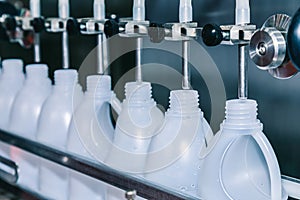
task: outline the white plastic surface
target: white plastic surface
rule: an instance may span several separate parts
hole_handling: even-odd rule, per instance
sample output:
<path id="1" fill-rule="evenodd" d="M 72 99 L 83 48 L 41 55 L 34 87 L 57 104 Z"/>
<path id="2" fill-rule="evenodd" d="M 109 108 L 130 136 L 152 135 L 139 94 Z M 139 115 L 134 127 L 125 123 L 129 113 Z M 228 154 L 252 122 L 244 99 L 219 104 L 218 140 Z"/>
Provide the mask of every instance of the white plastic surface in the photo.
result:
<path id="1" fill-rule="evenodd" d="M 58 6 L 59 16 L 61 18 L 65 18 L 63 19 L 70 17 L 70 11 L 69 0 L 58 0 L 59 2 Z"/>
<path id="2" fill-rule="evenodd" d="M 4 60 L 3 63 L 3 68 L 0 80 L 0 114 L 1 112 L 0 119 L 0 128 L 6 130 L 8 129 L 11 109 L 16 96 L 22 87 L 25 79 L 23 71 L 23 64 L 22 60 L 14 59 L 10 59 L 8 60 Z"/>
<path id="3" fill-rule="evenodd" d="M 255 101 L 251 100 L 232 100 L 226 102 L 226 118 L 221 126 L 221 130 L 217 134 L 207 149 L 202 149 L 201 156 L 203 163 L 199 175 L 199 194 L 202 199 L 237 199 L 250 200 L 254 199 L 267 200 L 272 200 L 287 199 L 287 195 L 282 189 L 280 181 L 281 175 L 276 157 L 272 148 L 262 131 L 262 125 L 256 117 L 257 105 Z"/>
<path id="4" fill-rule="evenodd" d="M 30 8 L 31 16 L 35 18 L 35 17 L 39 17 L 41 16 L 40 1 L 41 0 L 30 0 Z"/>
<path id="5" fill-rule="evenodd" d="M 192 0 L 180 0 L 179 13 L 179 22 L 181 23 L 192 22 L 193 20 L 193 13 L 192 4 Z"/>
<path id="6" fill-rule="evenodd" d="M 236 6 L 235 21 L 236 25 L 240 25 L 249 24 L 250 22 L 250 11 L 249 0 L 236 0 Z"/>
<path id="7" fill-rule="evenodd" d="M 150 173 L 145 173 L 145 178 L 158 184 L 183 193 L 186 193 L 193 196 L 197 196 L 198 181 L 199 179 L 198 175 L 199 167 L 201 166 L 199 158 L 200 149 L 205 145 L 205 136 L 213 133 L 204 117 L 198 105 L 198 92 L 193 90 L 179 90 L 177 91 L 171 91 L 170 100 L 170 107 L 166 114 L 164 125 L 157 135 L 153 137 L 149 149 L 146 170 L 154 170 Z M 158 156 L 152 156 L 150 155 L 156 152 Z"/>
<path id="8" fill-rule="evenodd" d="M 76 70 L 63 69 L 65 70 L 55 70 L 55 83 L 52 93 L 46 101 L 41 112 L 37 135 L 37 141 L 61 150 L 66 150 L 68 129 L 71 121 L 72 114 L 83 98 L 81 87 L 78 83 L 78 75 Z M 57 164 L 41 159 L 40 172 L 40 192 L 48 198 L 60 200 L 67 199 L 68 195 L 68 173 L 67 169 Z"/>
<path id="9" fill-rule="evenodd" d="M 112 94 L 111 89 L 111 80 L 110 76 L 95 75 L 87 77 L 87 90 L 84 99 L 77 109 L 73 116 L 69 131 L 68 138 L 67 150 L 71 152 L 92 160 L 95 160 L 89 153 L 84 145 L 81 141 L 82 140 L 81 135 L 86 135 L 87 137 L 91 137 L 90 133 L 92 132 L 91 127 L 91 122 L 95 120 L 99 121 L 100 126 L 107 136 L 112 141 L 114 128 L 113 128 L 110 117 L 110 111 L 109 102 Z M 107 199 L 106 194 L 106 185 L 99 181 L 88 176 L 72 171 L 70 171 L 69 188 L 69 200 L 75 200 L 88 199 L 103 200 Z M 107 151 L 107 149 L 98 149 L 101 151 Z"/>
<path id="10" fill-rule="evenodd" d="M 145 164 L 146 155 L 152 137 L 159 129 L 162 125 L 164 118 L 163 114 L 156 106 L 156 102 L 152 99 L 151 88 L 151 84 L 146 82 L 139 83 L 135 82 L 126 83 L 126 97 L 122 105 L 122 110 L 117 120 L 114 136 L 113 146 L 105 162 L 112 167 L 122 171 L 126 171 L 130 173 L 142 173 Z"/>
<path id="11" fill-rule="evenodd" d="M 94 10 L 94 18 L 98 20 L 102 20 L 105 19 L 105 1 L 103 0 L 94 0 L 94 6 L 93 4 L 94 8 L 93 6 Z"/>
<path id="12" fill-rule="evenodd" d="M 145 0 L 134 0 L 133 7 L 133 20 L 136 21 L 145 21 Z"/>
<path id="13" fill-rule="evenodd" d="M 51 92 L 52 87 L 51 85 L 51 81 L 48 77 L 48 66 L 41 64 L 35 64 L 31 65 L 26 65 L 26 78 L 25 83 L 22 89 L 18 94 L 14 102 L 11 114 L 10 120 L 9 131 L 27 139 L 35 140 L 38 123 L 38 121 L 43 104 Z M 23 185 L 35 191 L 39 190 L 38 189 L 38 161 L 37 157 L 31 154 L 21 150 L 16 147 L 11 147 L 11 158 L 16 162 L 19 167 L 20 171 L 19 176 L 18 183 Z"/>

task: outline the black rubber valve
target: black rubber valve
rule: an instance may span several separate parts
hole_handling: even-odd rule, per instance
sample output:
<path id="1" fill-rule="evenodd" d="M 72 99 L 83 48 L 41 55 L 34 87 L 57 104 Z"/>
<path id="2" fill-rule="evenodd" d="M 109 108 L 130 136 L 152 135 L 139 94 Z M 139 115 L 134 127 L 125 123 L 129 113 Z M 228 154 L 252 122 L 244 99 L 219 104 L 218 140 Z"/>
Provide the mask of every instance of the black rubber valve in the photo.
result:
<path id="1" fill-rule="evenodd" d="M 68 27 L 66 27 L 68 34 L 72 36 L 75 35 L 79 35 L 80 31 L 80 26 L 77 20 L 73 18 L 71 18 L 67 20 L 67 24 L 66 26 Z"/>
<path id="2" fill-rule="evenodd" d="M 111 19 L 110 19 L 106 21 L 104 25 L 104 32 L 107 38 L 111 37 L 119 33 L 119 26 L 117 22 L 115 21 L 117 20 Z"/>
<path id="3" fill-rule="evenodd" d="M 10 16 L 6 17 L 4 22 L 4 26 L 7 31 L 15 31 L 17 26 L 17 24 L 16 20 L 13 16 Z"/>
<path id="4" fill-rule="evenodd" d="M 45 22 L 43 18 L 34 18 L 31 22 L 31 24 L 34 30 L 34 32 L 38 33 L 42 32 L 45 28 Z"/>
<path id="5" fill-rule="evenodd" d="M 288 32 L 287 37 L 287 42 L 288 50 L 290 58 L 297 69 L 299 72 L 300 70 L 300 8 L 296 13 L 292 19 Z"/>
<path id="6" fill-rule="evenodd" d="M 207 24 L 203 27 L 202 34 L 202 39 L 204 43 L 208 46 L 216 46 L 220 44 L 222 42 L 223 38 L 222 30 L 218 25 L 214 24 Z"/>

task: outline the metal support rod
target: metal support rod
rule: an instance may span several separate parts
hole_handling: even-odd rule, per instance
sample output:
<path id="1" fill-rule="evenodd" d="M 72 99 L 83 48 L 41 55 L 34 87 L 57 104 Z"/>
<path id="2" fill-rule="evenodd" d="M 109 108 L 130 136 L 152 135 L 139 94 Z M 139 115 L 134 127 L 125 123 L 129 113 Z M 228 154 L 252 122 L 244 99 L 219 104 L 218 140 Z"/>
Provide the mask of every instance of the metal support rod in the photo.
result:
<path id="1" fill-rule="evenodd" d="M 248 95 L 248 56 L 248 50 L 247 52 L 248 45 L 242 44 L 241 43 L 238 47 L 239 51 L 239 78 L 238 91 L 238 95 L 239 99 L 247 99 Z"/>
<path id="2" fill-rule="evenodd" d="M 142 81 L 142 63 L 141 65 L 142 59 L 142 46 L 143 40 L 140 36 L 138 39 L 137 37 L 137 41 L 136 58 L 136 75 L 135 73 L 136 82 L 141 83 Z"/>
<path id="3" fill-rule="evenodd" d="M 41 57 L 40 42 L 40 35 L 39 33 L 35 33 L 34 38 L 34 59 L 35 63 L 37 63 L 41 62 Z"/>
<path id="4" fill-rule="evenodd" d="M 69 51 L 68 38 L 68 34 L 66 31 L 62 33 L 62 47 L 63 53 L 62 51 L 63 59 L 62 57 L 63 61 L 63 67 L 64 69 L 68 69 L 69 67 Z"/>
<path id="5" fill-rule="evenodd" d="M 183 75 L 182 82 L 182 89 L 186 90 L 190 89 L 190 79 L 189 62 L 190 49 L 190 45 L 189 41 L 183 41 L 182 44 L 182 71 Z"/>
<path id="6" fill-rule="evenodd" d="M 110 72 L 109 70 L 111 69 L 108 68 L 110 63 L 109 62 L 109 42 L 106 37 L 106 35 L 103 35 L 103 45 L 102 43 L 103 49 L 103 60 L 104 74 L 109 74 Z"/>
<path id="7" fill-rule="evenodd" d="M 104 67 L 104 51 L 103 40 L 104 42 L 103 37 L 104 37 L 103 34 L 99 34 L 98 37 L 97 55 L 97 73 L 101 75 L 105 74 L 104 73 L 105 68 Z"/>

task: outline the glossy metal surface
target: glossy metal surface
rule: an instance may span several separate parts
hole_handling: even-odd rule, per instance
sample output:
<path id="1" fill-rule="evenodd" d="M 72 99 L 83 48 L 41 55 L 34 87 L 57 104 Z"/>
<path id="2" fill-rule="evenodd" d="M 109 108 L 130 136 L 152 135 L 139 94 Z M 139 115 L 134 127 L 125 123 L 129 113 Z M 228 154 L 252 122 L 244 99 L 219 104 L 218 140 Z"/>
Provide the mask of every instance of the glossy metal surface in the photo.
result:
<path id="1" fill-rule="evenodd" d="M 15 162 L 12 161 L 1 156 L 0 157 L 0 175 L 1 179 L 2 179 L 9 183 L 16 183 L 18 179 L 18 167 Z"/>
<path id="2" fill-rule="evenodd" d="M 189 60 L 190 48 L 189 41 L 182 41 L 182 54 L 183 58 L 182 67 L 182 71 L 183 75 L 182 80 L 182 89 L 190 89 L 190 77 L 189 64 Z"/>
<path id="3" fill-rule="evenodd" d="M 239 60 L 239 73 L 238 92 L 238 96 L 240 99 L 244 99 L 248 97 L 248 58 L 248 45 L 239 45 L 239 54 L 238 52 Z"/>
<path id="4" fill-rule="evenodd" d="M 278 67 L 273 69 L 269 69 L 269 73 L 274 77 L 278 79 L 288 79 L 294 76 L 294 75 L 298 73 L 298 70 L 294 66 L 292 62 L 290 62 L 290 59 L 288 55 L 287 49 L 285 47 L 285 56 L 284 60 Z M 274 27 L 282 33 L 286 42 L 286 38 L 287 32 L 291 22 L 291 17 L 285 14 L 276 14 L 267 19 L 265 23 L 263 24 L 263 28 L 272 27 Z M 278 45 L 278 49 L 282 48 L 282 46 L 279 40 L 277 44 L 274 45 Z M 275 57 L 274 57 L 274 59 L 279 59 Z"/>
<path id="5" fill-rule="evenodd" d="M 252 60 L 257 66 L 259 68 L 263 70 L 275 69 L 279 67 L 283 62 L 286 56 L 286 43 L 284 37 L 280 31 L 275 28 L 264 28 L 261 30 L 259 30 L 255 32 L 251 39 L 249 53 Z"/>

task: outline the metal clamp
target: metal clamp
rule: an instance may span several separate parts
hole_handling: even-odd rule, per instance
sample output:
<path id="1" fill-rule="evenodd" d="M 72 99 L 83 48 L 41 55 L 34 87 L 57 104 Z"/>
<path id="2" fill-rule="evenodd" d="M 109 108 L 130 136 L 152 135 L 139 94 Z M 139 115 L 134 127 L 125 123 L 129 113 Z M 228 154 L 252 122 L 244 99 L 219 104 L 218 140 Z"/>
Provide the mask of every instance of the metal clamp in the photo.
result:
<path id="1" fill-rule="evenodd" d="M 201 28 L 198 28 L 198 24 L 195 22 L 191 22 L 189 23 L 167 23 L 164 25 L 165 31 L 165 39 L 171 41 L 179 41 L 190 40 L 193 38 L 197 38 L 200 34 Z"/>
<path id="2" fill-rule="evenodd" d="M 19 176 L 18 173 L 18 167 L 15 162 L 12 161 L 8 159 L 1 156 L 0 157 L 0 178 L 5 181 L 9 183 L 13 184 L 17 182 Z"/>
<path id="3" fill-rule="evenodd" d="M 104 25 L 107 20 L 97 20 L 93 18 L 81 18 L 83 19 L 78 19 L 78 21 L 80 28 L 80 32 L 83 34 L 90 35 L 94 35 L 103 34 L 104 32 Z"/>
<path id="4" fill-rule="evenodd" d="M 67 30 L 67 23 L 68 19 L 56 18 L 47 18 L 45 21 L 45 27 L 47 32 L 57 33 L 64 32 Z"/>
<path id="5" fill-rule="evenodd" d="M 150 24 L 149 21 L 137 21 L 127 20 L 129 21 L 125 22 L 125 27 L 124 32 L 120 33 L 119 35 L 122 37 L 143 37 L 148 35 L 148 28 Z"/>

